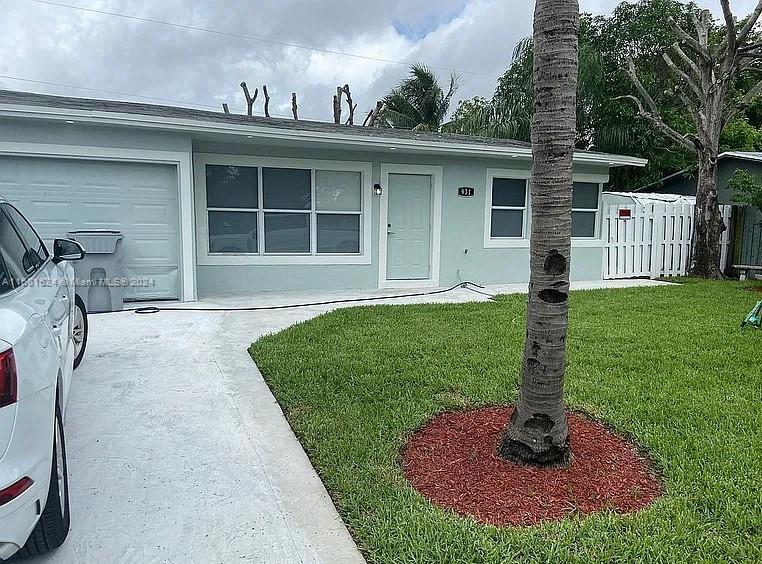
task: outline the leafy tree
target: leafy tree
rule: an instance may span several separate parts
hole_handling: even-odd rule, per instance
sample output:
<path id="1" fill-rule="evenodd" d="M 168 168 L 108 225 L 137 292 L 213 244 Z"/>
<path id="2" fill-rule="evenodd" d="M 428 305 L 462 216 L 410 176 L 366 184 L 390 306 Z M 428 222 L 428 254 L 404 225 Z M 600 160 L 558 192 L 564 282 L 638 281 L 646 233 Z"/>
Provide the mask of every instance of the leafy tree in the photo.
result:
<path id="1" fill-rule="evenodd" d="M 521 382 L 517 404 L 499 444 L 499 453 L 507 459 L 534 465 L 561 465 L 569 461 L 569 433 L 563 399 L 568 319 L 569 273 L 571 242 L 572 162 L 575 139 L 575 119 L 578 65 L 579 4 L 577 0 L 536 0 L 534 16 L 533 97 L 534 109 L 530 126 L 533 157 L 531 192 L 532 216 L 530 247 L 530 275 L 526 333 Z"/>
<path id="2" fill-rule="evenodd" d="M 460 80 L 459 76 L 453 73 L 449 78 L 449 84 L 447 92 L 439 85 L 436 74 L 424 65 L 416 64 L 411 67 L 409 75 L 395 88 L 388 93 L 383 99 L 384 107 L 381 118 L 390 126 L 416 130 L 435 131 L 439 130 L 448 112 L 452 98 L 458 88 Z"/>
<path id="3" fill-rule="evenodd" d="M 733 201 L 755 207 L 762 212 L 762 178 L 746 170 L 738 169 L 728 181 L 728 188 L 733 192 Z"/>

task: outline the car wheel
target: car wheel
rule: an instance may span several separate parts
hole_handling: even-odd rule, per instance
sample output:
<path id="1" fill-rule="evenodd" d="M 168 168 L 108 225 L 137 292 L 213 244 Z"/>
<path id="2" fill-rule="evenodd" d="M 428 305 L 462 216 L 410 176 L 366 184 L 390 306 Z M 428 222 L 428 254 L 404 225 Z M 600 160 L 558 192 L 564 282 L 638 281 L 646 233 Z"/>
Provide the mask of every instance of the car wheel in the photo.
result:
<path id="1" fill-rule="evenodd" d="M 86 307 L 82 299 L 78 296 L 75 297 L 74 320 L 72 327 L 72 337 L 74 345 L 74 350 L 75 356 L 73 365 L 75 369 L 79 366 L 84 356 L 87 343 L 88 333 L 88 323 Z"/>
<path id="2" fill-rule="evenodd" d="M 46 553 L 55 549 L 62 545 L 68 534 L 70 526 L 70 514 L 68 492 L 68 481 L 65 444 L 63 424 L 60 409 L 56 407 L 52 467 L 48 494 L 42 514 L 25 545 L 17 554 L 21 557 L 31 556 Z"/>

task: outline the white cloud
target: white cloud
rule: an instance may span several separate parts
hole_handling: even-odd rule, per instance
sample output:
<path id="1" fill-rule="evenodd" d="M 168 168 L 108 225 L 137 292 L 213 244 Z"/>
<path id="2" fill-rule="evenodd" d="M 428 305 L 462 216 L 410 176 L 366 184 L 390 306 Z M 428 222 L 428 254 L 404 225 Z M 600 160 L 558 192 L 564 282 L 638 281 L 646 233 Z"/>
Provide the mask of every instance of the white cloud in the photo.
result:
<path id="1" fill-rule="evenodd" d="M 283 115 L 290 115 L 290 92 L 298 92 L 301 118 L 332 119 L 331 101 L 337 85 L 349 82 L 361 115 L 402 78 L 408 69 L 401 65 L 171 27 L 36 3 L 29 0 L 5 0 L 0 25 L 0 74 L 59 83 L 85 86 L 179 101 L 190 105 L 219 107 L 223 101 L 240 110 L 244 105 L 239 85 L 245 79 L 252 90 L 266 82 L 272 97 L 272 109 Z M 435 2 L 411 0 L 334 0 L 330 1 L 284 0 L 253 3 L 249 0 L 161 0 L 60 0 L 81 6 L 297 44 L 391 60 L 419 61 L 437 68 L 443 82 L 450 69 L 463 71 L 463 83 L 456 99 L 492 95 L 497 78 L 508 65 L 516 41 L 531 33 L 533 2 L 522 0 L 439 0 Z M 11 80 L 0 78 L 0 87 L 68 95 L 117 98 L 129 97 Z M 581 10 L 608 13 L 616 4 L 615 0 L 582 0 Z M 754 0 L 733 0 L 734 9 L 740 17 L 750 10 Z M 699 4 L 719 10 L 717 0 L 699 0 Z M 254 108 L 262 113 L 261 97 Z"/>

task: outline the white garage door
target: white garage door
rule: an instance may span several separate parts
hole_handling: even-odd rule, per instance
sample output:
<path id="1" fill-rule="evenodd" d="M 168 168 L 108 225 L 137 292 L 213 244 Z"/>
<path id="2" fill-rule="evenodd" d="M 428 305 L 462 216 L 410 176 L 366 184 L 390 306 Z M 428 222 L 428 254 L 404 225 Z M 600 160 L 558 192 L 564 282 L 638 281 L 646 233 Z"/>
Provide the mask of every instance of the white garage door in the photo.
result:
<path id="1" fill-rule="evenodd" d="M 150 279 L 152 284 L 142 287 L 134 286 L 126 289 L 125 299 L 179 298 L 179 257 L 177 182 L 176 167 L 167 165 L 49 158 L 0 156 L 0 194 L 16 205 L 35 226 L 47 243 L 73 229 L 117 229 L 124 233 L 124 263 L 127 276 Z"/>

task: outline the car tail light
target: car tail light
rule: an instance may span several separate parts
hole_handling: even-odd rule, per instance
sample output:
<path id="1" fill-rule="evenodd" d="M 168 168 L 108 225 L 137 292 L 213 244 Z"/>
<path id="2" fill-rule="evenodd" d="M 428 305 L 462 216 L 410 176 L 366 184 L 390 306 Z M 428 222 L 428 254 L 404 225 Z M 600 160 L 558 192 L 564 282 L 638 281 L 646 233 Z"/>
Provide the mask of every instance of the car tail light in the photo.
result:
<path id="1" fill-rule="evenodd" d="M 15 499 L 32 486 L 34 482 L 30 477 L 23 477 L 12 485 L 0 491 L 0 506 L 4 505 Z"/>
<path id="2" fill-rule="evenodd" d="M 17 402 L 17 377 L 15 361 L 12 348 L 8 350 L 0 353 L 0 408 Z"/>

